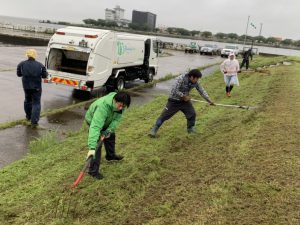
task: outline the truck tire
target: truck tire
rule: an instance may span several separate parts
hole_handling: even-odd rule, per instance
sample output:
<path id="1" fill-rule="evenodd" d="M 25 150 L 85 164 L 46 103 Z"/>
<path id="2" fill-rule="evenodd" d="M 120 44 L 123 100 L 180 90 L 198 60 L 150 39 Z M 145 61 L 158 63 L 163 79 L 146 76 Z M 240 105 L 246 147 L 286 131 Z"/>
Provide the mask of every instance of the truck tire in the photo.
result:
<path id="1" fill-rule="evenodd" d="M 152 69 L 150 70 L 149 71 L 146 79 L 144 79 L 145 83 L 148 83 L 153 81 L 154 73 Z"/>
<path id="2" fill-rule="evenodd" d="M 118 76 L 116 80 L 115 81 L 115 89 L 119 91 L 123 90 L 125 86 L 125 80 L 123 76 Z"/>

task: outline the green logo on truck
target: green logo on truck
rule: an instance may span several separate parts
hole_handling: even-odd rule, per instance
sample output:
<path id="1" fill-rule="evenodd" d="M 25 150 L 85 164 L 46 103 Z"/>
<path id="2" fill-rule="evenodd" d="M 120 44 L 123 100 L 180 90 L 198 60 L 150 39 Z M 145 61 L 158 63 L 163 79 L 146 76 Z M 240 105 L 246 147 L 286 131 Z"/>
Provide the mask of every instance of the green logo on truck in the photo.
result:
<path id="1" fill-rule="evenodd" d="M 117 44 L 117 54 L 121 56 L 122 55 L 126 52 L 125 51 L 126 47 L 124 43 L 118 41 Z"/>
<path id="2" fill-rule="evenodd" d="M 126 46 L 123 42 L 118 41 L 117 44 L 117 54 L 120 56 L 126 53 L 127 52 L 134 51 L 135 49 L 136 48 Z"/>

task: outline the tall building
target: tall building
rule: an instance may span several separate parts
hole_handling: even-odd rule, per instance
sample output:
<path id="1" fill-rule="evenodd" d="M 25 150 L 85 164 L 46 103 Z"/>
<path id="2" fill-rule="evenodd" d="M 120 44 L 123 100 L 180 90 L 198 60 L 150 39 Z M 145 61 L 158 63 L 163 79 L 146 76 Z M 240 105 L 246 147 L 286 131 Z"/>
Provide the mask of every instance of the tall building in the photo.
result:
<path id="1" fill-rule="evenodd" d="M 114 21 L 115 19 L 115 11 L 111 9 L 106 8 L 105 13 L 105 20 L 110 20 Z"/>
<path id="2" fill-rule="evenodd" d="M 123 9 L 118 5 L 113 9 L 110 9 L 106 8 L 105 11 L 105 20 L 119 21 L 123 20 L 124 18 L 124 14 L 125 10 Z"/>
<path id="3" fill-rule="evenodd" d="M 143 25 L 141 26 L 145 25 L 151 30 L 153 31 L 155 29 L 156 23 L 156 14 L 154 14 L 150 12 L 145 12 L 134 10 L 133 9 L 132 18 L 132 23 L 134 24 Z"/>
<path id="4" fill-rule="evenodd" d="M 106 8 L 105 11 L 105 20 L 110 21 L 115 21 L 118 25 L 119 26 L 123 26 L 127 27 L 128 25 L 131 21 L 128 20 L 124 18 L 124 14 L 125 10 L 123 9 L 118 5 L 113 9 L 110 9 Z"/>

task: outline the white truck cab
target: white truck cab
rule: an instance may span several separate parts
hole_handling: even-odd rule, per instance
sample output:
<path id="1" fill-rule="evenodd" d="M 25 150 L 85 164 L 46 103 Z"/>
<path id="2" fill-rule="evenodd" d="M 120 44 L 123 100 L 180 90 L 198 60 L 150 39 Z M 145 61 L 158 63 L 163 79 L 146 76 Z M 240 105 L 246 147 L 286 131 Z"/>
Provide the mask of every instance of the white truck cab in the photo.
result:
<path id="1" fill-rule="evenodd" d="M 45 64 L 49 74 L 49 78 L 44 82 L 68 85 L 80 90 L 90 91 L 94 89 L 105 85 L 113 87 L 120 90 L 124 88 L 125 81 L 129 80 L 140 79 L 148 82 L 153 80 L 153 76 L 157 73 L 158 63 L 158 43 L 155 37 L 146 36 L 126 33 L 119 33 L 108 30 L 94 29 L 78 27 L 67 27 L 58 30 L 52 37 L 49 42 L 46 52 L 46 59 Z"/>

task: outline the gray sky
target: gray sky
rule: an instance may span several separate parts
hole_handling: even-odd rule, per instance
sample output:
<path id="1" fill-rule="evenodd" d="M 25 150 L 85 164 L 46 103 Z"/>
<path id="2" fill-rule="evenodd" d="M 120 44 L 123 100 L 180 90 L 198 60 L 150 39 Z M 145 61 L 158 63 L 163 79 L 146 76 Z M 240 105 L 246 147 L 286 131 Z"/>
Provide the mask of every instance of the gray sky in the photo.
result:
<path id="1" fill-rule="evenodd" d="M 87 0 L 83 1 L 73 0 L 0 0 L 1 5 L 0 10 L 0 15 L 23 17 L 28 18 L 47 19 L 59 21 L 80 22 L 85 18 L 104 19 L 104 12 L 105 8 L 113 8 L 118 5 L 125 9 L 125 18 L 131 20 L 132 10 L 148 11 L 157 14 L 157 26 L 180 27 L 191 30 L 210 31 L 214 33 L 220 32 L 229 33 L 233 32 L 240 35 L 245 33 L 248 15 L 250 15 L 250 21 L 256 25 L 256 29 L 249 27 L 248 34 L 252 36 L 258 36 L 261 22 L 263 24 L 262 35 L 266 37 L 272 36 L 300 40 L 300 31 L 298 22 L 300 21 L 300 0 L 171 0 L 166 1 L 160 0 L 153 0 L 149 1 L 137 0 Z"/>

